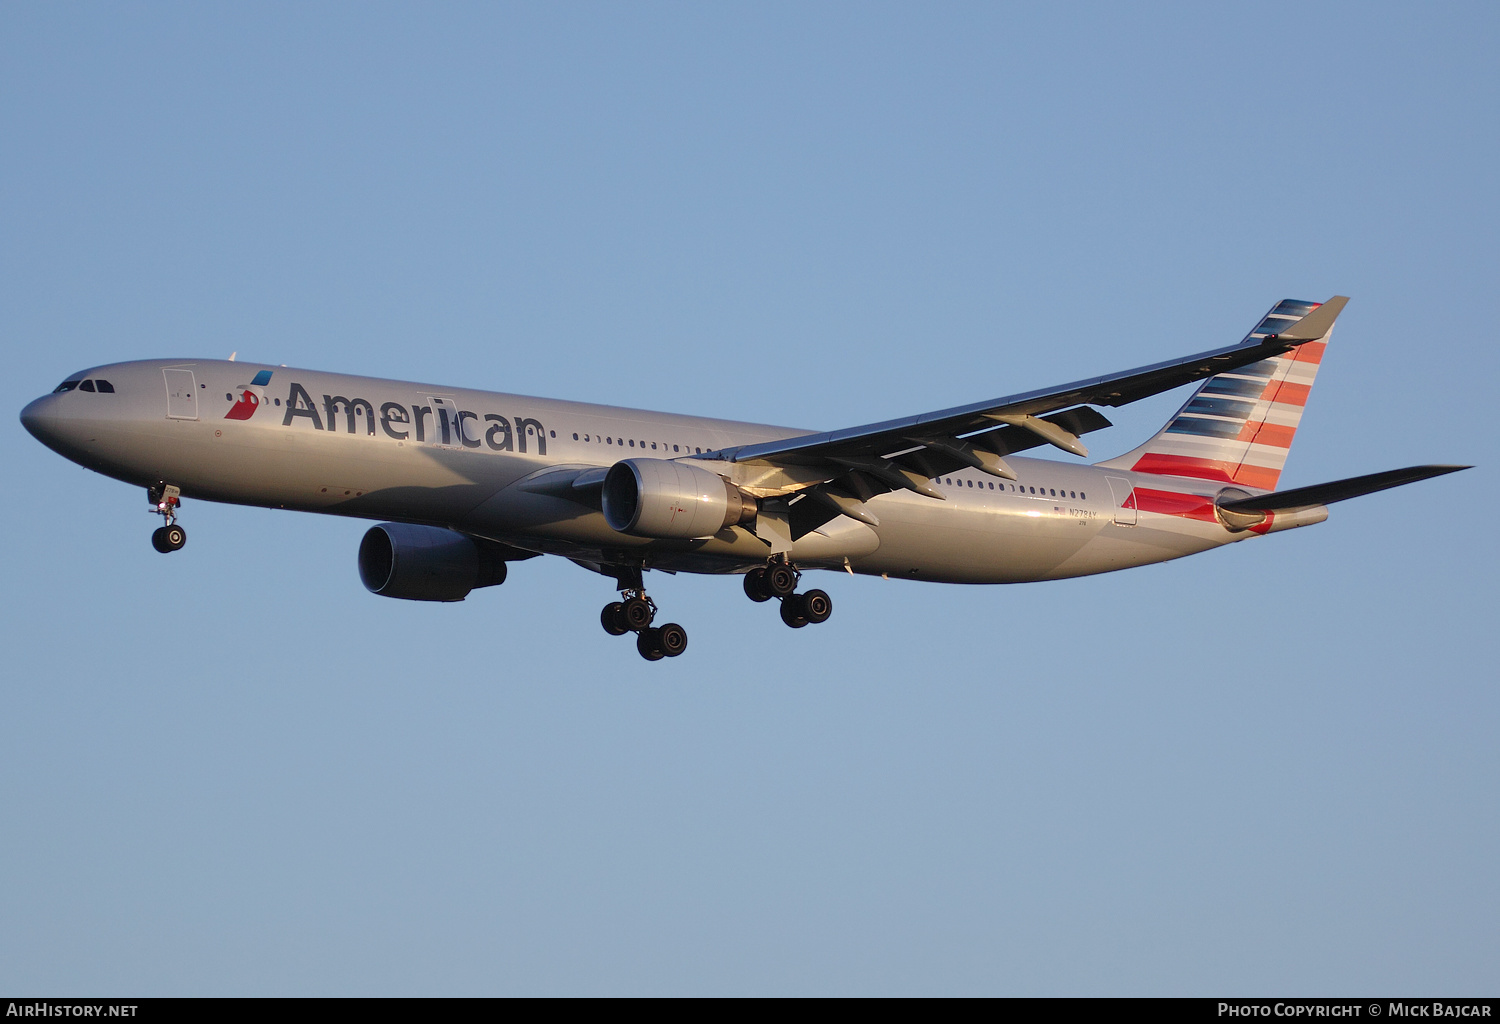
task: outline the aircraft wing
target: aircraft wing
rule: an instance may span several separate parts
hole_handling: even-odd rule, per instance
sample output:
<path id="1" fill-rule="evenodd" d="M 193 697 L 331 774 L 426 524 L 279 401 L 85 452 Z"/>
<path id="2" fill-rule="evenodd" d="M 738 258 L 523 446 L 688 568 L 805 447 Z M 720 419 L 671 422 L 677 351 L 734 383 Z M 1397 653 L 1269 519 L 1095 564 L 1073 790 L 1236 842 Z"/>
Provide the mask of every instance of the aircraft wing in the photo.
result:
<path id="1" fill-rule="evenodd" d="M 973 449 L 999 456 L 1048 442 L 1082 457 L 1088 454 L 1076 435 L 1111 424 L 1089 405 L 1120 406 L 1283 353 L 1299 345 L 1326 337 L 1348 299 L 1337 295 L 1313 311 L 1284 334 L 1250 338 L 1238 344 L 1143 367 L 1045 389 L 862 426 L 727 449 L 704 456 L 738 462 L 765 460 L 792 465 L 883 458 L 920 448 L 931 452 L 953 469 L 962 464 L 985 469 L 973 460 L 994 464 Z"/>
<path id="2" fill-rule="evenodd" d="M 1017 479 L 1003 456 L 1047 443 L 1084 458 L 1089 454 L 1079 435 L 1111 425 L 1092 405 L 1119 406 L 1284 353 L 1300 345 L 1326 338 L 1348 298 L 1337 295 L 1305 315 L 1284 333 L 1259 336 L 1254 332 L 1239 344 L 1065 385 L 867 425 L 731 448 L 695 457 L 737 463 L 736 480 L 742 488 L 762 499 L 785 498 L 786 526 L 792 541 L 841 514 L 876 527 L 878 519 L 863 503 L 879 494 L 903 488 L 937 500 L 947 500 L 931 480 L 966 467 L 1007 479 Z M 774 505 L 762 507 L 762 518 L 773 521 L 779 513 Z"/>

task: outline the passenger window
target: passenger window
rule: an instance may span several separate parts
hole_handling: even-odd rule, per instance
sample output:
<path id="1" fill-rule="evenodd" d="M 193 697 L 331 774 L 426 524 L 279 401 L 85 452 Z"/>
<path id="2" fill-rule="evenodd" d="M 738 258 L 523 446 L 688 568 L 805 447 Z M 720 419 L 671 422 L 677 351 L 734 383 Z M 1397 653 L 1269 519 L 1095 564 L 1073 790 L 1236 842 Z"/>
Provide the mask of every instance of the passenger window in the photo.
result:
<path id="1" fill-rule="evenodd" d="M 1082 500 L 1086 500 L 1086 493 L 1084 492 L 1079 492 L 1080 499 Z"/>
<path id="2" fill-rule="evenodd" d="M 1052 496 L 1056 496 L 1056 492 L 1057 493 L 1055 489 L 1053 489 L 1049 491 Z"/>
<path id="3" fill-rule="evenodd" d="M 697 454 L 701 454 L 702 450 L 701 448 L 695 448 L 695 453 Z"/>
<path id="4" fill-rule="evenodd" d="M 675 453 L 679 451 L 679 446 L 675 444 L 673 446 L 673 452 Z"/>
<path id="5" fill-rule="evenodd" d="M 606 441 L 607 444 L 613 444 L 613 439 L 611 438 L 607 438 Z"/>
<path id="6" fill-rule="evenodd" d="M 232 393 L 226 393 L 226 401 L 233 401 L 233 397 Z"/>
<path id="7" fill-rule="evenodd" d="M 577 441 L 579 440 L 579 436 L 577 432 L 573 433 L 573 440 Z"/>
<path id="8" fill-rule="evenodd" d="M 99 393 L 116 393 L 112 383 L 106 380 L 99 379 L 95 382 Z"/>
<path id="9" fill-rule="evenodd" d="M 69 380 L 62 383 L 54 390 L 54 394 L 67 392 L 77 388 L 80 382 L 77 380 Z"/>
<path id="10" fill-rule="evenodd" d="M 996 488 L 992 481 L 988 483 L 988 488 L 992 490 Z"/>
<path id="11" fill-rule="evenodd" d="M 630 447 L 634 447 L 635 443 L 634 439 L 630 439 L 628 443 Z"/>
<path id="12" fill-rule="evenodd" d="M 1030 493 L 1035 494 L 1036 490 L 1034 486 L 1030 488 Z"/>
<path id="13" fill-rule="evenodd" d="M 657 446 L 655 442 L 651 442 L 651 450 L 655 450 Z"/>
<path id="14" fill-rule="evenodd" d="M 556 438 L 556 431 L 554 430 L 549 432 L 551 438 Z M 577 435 L 575 433 L 574 437 L 575 441 L 577 439 Z"/>
<path id="15" fill-rule="evenodd" d="M 969 488 L 973 488 L 974 484 L 972 480 L 969 480 L 965 482 Z"/>
<path id="16" fill-rule="evenodd" d="M 1076 493 L 1070 492 L 1070 497 L 1076 498 Z"/>

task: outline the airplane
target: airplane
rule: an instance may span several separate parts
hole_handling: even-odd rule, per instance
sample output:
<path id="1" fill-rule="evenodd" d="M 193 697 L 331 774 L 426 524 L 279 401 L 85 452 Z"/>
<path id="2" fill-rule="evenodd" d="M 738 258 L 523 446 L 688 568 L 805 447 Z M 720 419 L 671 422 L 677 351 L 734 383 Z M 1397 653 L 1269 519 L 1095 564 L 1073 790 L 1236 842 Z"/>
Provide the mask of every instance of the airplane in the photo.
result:
<path id="1" fill-rule="evenodd" d="M 601 611 L 601 626 L 613 636 L 635 633 L 637 651 L 650 662 L 683 654 L 688 635 L 679 623 L 655 624 L 658 608 L 643 584 L 646 570 L 739 575 L 752 602 L 778 601 L 782 620 L 794 629 L 828 620 L 833 602 L 822 589 L 798 590 L 804 572 L 821 569 L 898 579 L 975 584 L 1016 583 L 1085 576 L 1163 561 L 1327 520 L 1328 504 L 1471 467 L 1429 464 L 1278 491 L 1280 475 L 1336 319 L 1349 299 L 1338 295 L 1323 303 L 1286 300 L 1273 306 L 1240 343 L 1119 373 L 898 419 L 824 432 L 220 360 L 127 361 L 79 371 L 21 411 L 22 424 L 43 444 L 80 465 L 147 490 L 150 510 L 164 519 L 151 541 L 163 554 L 183 549 L 187 535 L 177 521 L 183 497 L 379 520 L 362 537 L 356 562 L 362 582 L 374 595 L 449 603 L 506 580 L 508 563 L 550 553 L 612 579 L 620 596 Z M 1081 436 L 1111 425 L 1097 407 L 1119 407 L 1197 381 L 1203 382 L 1160 431 L 1132 452 L 1090 466 L 1017 455 L 1044 445 L 1087 459 Z"/>

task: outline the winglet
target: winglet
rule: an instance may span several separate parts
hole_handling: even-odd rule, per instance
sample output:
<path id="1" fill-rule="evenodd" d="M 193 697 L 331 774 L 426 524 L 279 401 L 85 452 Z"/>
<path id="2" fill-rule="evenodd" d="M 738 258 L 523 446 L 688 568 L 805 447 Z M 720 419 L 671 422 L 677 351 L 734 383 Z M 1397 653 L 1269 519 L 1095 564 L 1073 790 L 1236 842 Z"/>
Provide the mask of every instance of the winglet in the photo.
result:
<path id="1" fill-rule="evenodd" d="M 1348 296 L 1334 296 L 1297 322 L 1293 327 L 1277 336 L 1279 339 L 1296 342 L 1318 340 L 1328 335 L 1338 317 L 1349 300 Z"/>

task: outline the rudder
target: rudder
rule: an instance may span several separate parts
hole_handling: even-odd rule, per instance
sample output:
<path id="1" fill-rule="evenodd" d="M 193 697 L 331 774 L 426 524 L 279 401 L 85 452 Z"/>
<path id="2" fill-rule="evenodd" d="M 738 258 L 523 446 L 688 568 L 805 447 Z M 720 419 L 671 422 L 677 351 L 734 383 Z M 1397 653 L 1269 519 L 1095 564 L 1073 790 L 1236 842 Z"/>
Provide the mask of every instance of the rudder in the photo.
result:
<path id="1" fill-rule="evenodd" d="M 1321 340 L 1304 342 L 1287 353 L 1208 378 L 1156 436 L 1131 452 L 1099 464 L 1104 467 L 1145 473 L 1212 480 L 1270 491 L 1276 487 L 1327 344 L 1326 334 Z M 1284 333 L 1323 304 L 1286 299 L 1271 309 L 1244 340 L 1249 342 Z"/>

